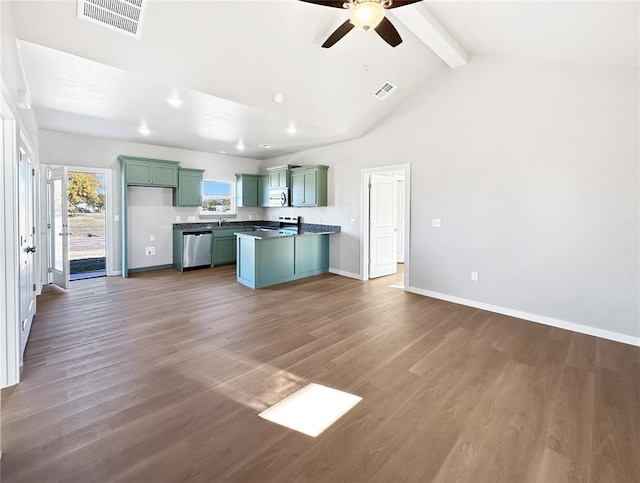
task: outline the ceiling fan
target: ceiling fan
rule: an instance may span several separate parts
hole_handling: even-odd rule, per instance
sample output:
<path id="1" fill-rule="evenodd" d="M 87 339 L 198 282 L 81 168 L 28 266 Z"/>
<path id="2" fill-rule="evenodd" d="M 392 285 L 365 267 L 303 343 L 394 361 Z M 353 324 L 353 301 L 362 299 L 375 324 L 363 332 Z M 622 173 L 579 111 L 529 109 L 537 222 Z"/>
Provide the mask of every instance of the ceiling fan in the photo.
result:
<path id="1" fill-rule="evenodd" d="M 373 28 L 390 46 L 395 47 L 400 44 L 402 40 L 398 32 L 391 22 L 385 16 L 385 10 L 399 7 L 418 2 L 422 0 L 409 0 L 405 1 L 393 0 L 367 0 L 331 1 L 309 0 L 300 0 L 309 3 L 316 4 L 336 8 L 349 9 L 349 20 L 346 21 L 335 30 L 322 45 L 323 48 L 329 48 L 345 36 L 354 26 L 366 32 Z"/>

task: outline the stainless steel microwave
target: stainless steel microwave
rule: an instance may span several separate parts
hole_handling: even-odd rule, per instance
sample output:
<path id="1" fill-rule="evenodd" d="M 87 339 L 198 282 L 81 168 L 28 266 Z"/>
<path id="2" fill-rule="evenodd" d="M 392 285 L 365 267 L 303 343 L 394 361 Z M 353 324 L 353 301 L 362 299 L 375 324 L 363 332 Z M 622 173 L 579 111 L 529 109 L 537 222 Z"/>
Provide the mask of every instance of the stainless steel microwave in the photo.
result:
<path id="1" fill-rule="evenodd" d="M 289 206 L 289 190 L 285 188 L 279 188 L 277 189 L 270 190 L 269 199 L 269 206 L 273 207 L 284 206 Z"/>

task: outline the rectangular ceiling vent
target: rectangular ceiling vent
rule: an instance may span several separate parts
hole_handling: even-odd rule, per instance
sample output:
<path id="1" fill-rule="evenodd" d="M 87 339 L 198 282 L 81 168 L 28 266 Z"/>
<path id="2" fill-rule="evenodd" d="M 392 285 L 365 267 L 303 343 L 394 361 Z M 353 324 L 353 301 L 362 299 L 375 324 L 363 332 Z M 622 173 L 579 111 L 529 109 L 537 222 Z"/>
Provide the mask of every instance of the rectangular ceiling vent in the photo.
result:
<path id="1" fill-rule="evenodd" d="M 384 100 L 390 95 L 398 88 L 394 85 L 389 82 L 385 82 L 373 95 L 375 97 L 380 100 Z"/>
<path id="2" fill-rule="evenodd" d="M 133 37 L 140 38 L 141 34 L 142 23 L 148 0 L 78 0 L 78 17 L 120 32 Z"/>

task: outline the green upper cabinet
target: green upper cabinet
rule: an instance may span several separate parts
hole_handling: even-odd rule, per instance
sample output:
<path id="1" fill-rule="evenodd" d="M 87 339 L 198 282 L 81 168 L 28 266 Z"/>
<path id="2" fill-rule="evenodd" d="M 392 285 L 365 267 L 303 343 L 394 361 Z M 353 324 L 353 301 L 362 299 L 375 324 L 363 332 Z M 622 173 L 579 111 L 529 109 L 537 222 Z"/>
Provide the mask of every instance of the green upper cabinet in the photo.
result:
<path id="1" fill-rule="evenodd" d="M 126 185 L 176 188 L 178 185 L 178 162 L 125 156 L 120 156 L 117 158 L 121 161 L 124 177 L 124 181 Z"/>
<path id="2" fill-rule="evenodd" d="M 291 185 L 290 182 L 291 169 L 299 166 L 297 165 L 287 165 L 283 166 L 268 168 L 267 169 L 269 173 L 269 189 L 279 189 L 290 188 Z"/>
<path id="3" fill-rule="evenodd" d="M 259 175 L 243 174 L 236 174 L 237 181 L 236 184 L 237 207 L 255 207 L 259 206 L 258 191 L 258 185 Z"/>
<path id="4" fill-rule="evenodd" d="M 268 169 L 269 173 L 269 188 L 272 189 L 289 188 L 289 170 L 286 166 L 282 167 L 272 168 Z"/>
<path id="5" fill-rule="evenodd" d="M 178 188 L 174 191 L 173 204 L 174 206 L 197 207 L 202 205 L 202 190 L 203 170 L 179 168 L 178 171 Z"/>
<path id="6" fill-rule="evenodd" d="M 258 205 L 261 207 L 269 207 L 269 202 L 270 188 L 269 184 L 270 180 L 268 174 L 258 176 Z"/>
<path id="7" fill-rule="evenodd" d="M 292 206 L 327 206 L 327 176 L 328 166 L 318 165 L 291 169 L 291 202 Z"/>

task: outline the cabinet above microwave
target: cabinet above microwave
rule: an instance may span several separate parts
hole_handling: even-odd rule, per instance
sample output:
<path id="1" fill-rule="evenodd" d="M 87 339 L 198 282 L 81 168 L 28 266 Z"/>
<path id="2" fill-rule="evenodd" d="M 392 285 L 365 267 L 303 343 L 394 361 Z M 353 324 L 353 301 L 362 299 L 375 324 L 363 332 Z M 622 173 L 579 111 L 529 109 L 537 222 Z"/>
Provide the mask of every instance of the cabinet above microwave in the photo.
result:
<path id="1" fill-rule="evenodd" d="M 290 188 L 290 169 L 298 167 L 297 165 L 284 165 L 270 168 L 266 168 L 269 174 L 269 189 L 272 190 L 279 189 Z"/>

